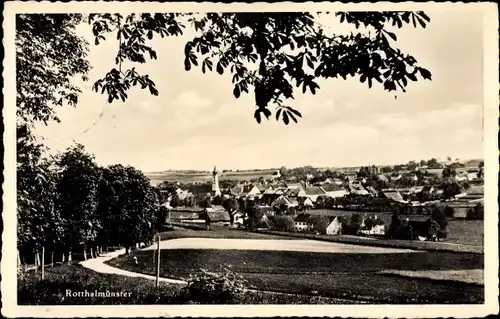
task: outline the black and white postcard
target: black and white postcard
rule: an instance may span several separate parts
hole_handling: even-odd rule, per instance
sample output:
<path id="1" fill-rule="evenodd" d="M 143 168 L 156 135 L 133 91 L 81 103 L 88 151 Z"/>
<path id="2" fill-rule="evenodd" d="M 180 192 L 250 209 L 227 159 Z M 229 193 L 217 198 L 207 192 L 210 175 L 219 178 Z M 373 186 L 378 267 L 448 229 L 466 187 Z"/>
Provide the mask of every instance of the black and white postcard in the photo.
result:
<path id="1" fill-rule="evenodd" d="M 299 316 L 382 317 L 479 317 L 498 312 L 498 122 L 499 100 L 498 43 L 498 10 L 494 3 L 279 3 L 31 2 L 12 1 L 4 4 L 4 151 L 2 278 L 2 316 L 13 317 Z"/>

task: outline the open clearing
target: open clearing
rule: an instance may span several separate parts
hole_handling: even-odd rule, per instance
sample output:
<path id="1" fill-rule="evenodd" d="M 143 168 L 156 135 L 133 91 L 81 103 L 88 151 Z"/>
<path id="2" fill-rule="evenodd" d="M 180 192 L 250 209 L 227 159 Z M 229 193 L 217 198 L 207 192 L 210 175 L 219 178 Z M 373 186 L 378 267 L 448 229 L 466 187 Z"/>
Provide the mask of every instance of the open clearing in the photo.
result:
<path id="1" fill-rule="evenodd" d="M 170 278 L 187 279 L 190 274 L 198 273 L 202 269 L 217 271 L 220 265 L 226 265 L 244 277 L 252 288 L 257 289 L 304 294 L 317 294 L 321 296 L 339 298 L 359 296 L 387 303 L 482 303 L 484 299 L 484 287 L 460 279 L 471 273 L 481 273 L 484 266 L 484 255 L 459 253 L 415 251 L 403 249 L 393 249 L 305 240 L 271 240 L 184 238 L 161 242 L 160 276 Z M 152 247 L 107 261 L 109 265 L 127 270 L 153 275 L 156 271 L 154 251 Z M 434 274 L 459 270 L 452 281 L 429 280 L 428 277 L 421 279 L 423 273 Z M 390 270 L 402 272 L 397 276 L 381 273 Z M 133 259 L 137 257 L 137 265 Z"/>
<path id="2" fill-rule="evenodd" d="M 233 250 L 281 251 L 311 252 L 334 253 L 347 253 L 372 254 L 409 253 L 413 250 L 392 248 L 385 248 L 345 244 L 310 240 L 278 239 L 235 239 L 205 238 L 201 240 L 198 238 L 179 238 L 160 242 L 160 247 L 162 250 L 169 249 L 210 249 Z M 156 245 L 145 248 L 145 251 L 156 249 Z"/>

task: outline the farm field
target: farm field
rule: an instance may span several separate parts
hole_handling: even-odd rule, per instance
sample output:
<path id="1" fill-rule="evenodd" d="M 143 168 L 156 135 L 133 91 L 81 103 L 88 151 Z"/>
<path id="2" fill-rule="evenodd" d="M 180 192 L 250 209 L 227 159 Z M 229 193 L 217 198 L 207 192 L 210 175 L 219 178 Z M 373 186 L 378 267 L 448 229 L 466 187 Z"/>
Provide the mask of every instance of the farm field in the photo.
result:
<path id="1" fill-rule="evenodd" d="M 373 247 L 365 247 L 364 251 L 350 249 L 349 245 L 337 244 L 341 249 L 327 253 L 321 252 L 267 250 L 258 250 L 263 246 L 256 241 L 255 250 L 235 249 L 165 249 L 161 251 L 161 276 L 184 279 L 202 269 L 217 270 L 220 265 L 226 265 L 243 276 L 253 288 L 258 289 L 303 294 L 316 294 L 327 297 L 346 298 L 375 299 L 379 302 L 418 303 L 448 303 L 451 299 L 455 303 L 481 303 L 483 299 L 483 286 L 456 281 L 439 281 L 382 274 L 382 271 L 390 270 L 427 272 L 453 270 L 476 271 L 484 268 L 483 255 L 436 252 L 418 252 L 399 250 L 376 251 Z M 109 265 L 132 271 L 155 275 L 155 266 L 153 259 L 154 250 L 143 250 L 108 261 Z M 313 245 L 319 242 L 305 240 Z M 137 256 L 137 265 L 133 262 Z"/>
<path id="2" fill-rule="evenodd" d="M 203 182 L 211 181 L 212 175 L 210 172 L 204 173 L 194 173 L 172 172 L 154 172 L 144 174 L 150 179 L 152 184 L 155 185 L 165 181 L 184 183 Z M 251 170 L 249 171 L 243 171 L 235 172 L 237 171 L 227 172 L 219 172 L 219 180 L 249 180 L 254 178 L 258 178 L 262 177 L 267 179 L 272 178 L 273 174 L 276 173 L 276 170 L 263 170 L 259 171 L 255 170 Z"/>

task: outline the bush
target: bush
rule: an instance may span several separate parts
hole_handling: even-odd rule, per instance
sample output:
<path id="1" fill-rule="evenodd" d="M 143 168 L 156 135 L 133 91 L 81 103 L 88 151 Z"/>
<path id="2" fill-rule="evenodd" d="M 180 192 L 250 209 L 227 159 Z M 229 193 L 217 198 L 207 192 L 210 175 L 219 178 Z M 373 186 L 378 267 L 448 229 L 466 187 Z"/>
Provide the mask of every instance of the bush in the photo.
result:
<path id="1" fill-rule="evenodd" d="M 444 210 L 444 215 L 449 218 L 453 218 L 453 217 L 455 213 L 455 211 L 453 207 L 447 206 L 446 206 Z"/>
<path id="2" fill-rule="evenodd" d="M 280 231 L 293 231 L 294 227 L 294 223 L 292 218 L 289 216 L 281 216 L 277 215 L 272 217 L 272 223 L 273 229 Z"/>
<path id="3" fill-rule="evenodd" d="M 358 214 L 353 214 L 350 219 L 345 228 L 344 229 L 343 233 L 352 235 L 356 235 L 358 234 L 361 227 L 362 221 L 361 216 Z"/>
<path id="4" fill-rule="evenodd" d="M 396 213 L 395 212 L 392 216 L 391 221 L 390 228 L 389 226 L 388 236 L 391 238 L 397 238 L 399 237 L 402 230 L 403 226 L 398 214 Z"/>
<path id="5" fill-rule="evenodd" d="M 242 299 L 245 292 L 246 281 L 236 273 L 225 267 L 221 267 L 220 272 L 212 272 L 202 269 L 201 273 L 193 275 L 189 277 L 187 286 L 184 289 L 187 298 L 191 301 L 206 304 L 228 304 L 237 303 Z"/>
<path id="6" fill-rule="evenodd" d="M 467 211 L 467 219 L 478 220 L 484 220 L 484 206 L 480 203 L 473 208 L 469 208 Z"/>
<path id="7" fill-rule="evenodd" d="M 435 220 L 439 225 L 441 230 L 445 230 L 447 226 L 447 217 L 445 213 L 446 209 L 445 208 L 445 212 L 441 207 L 435 206 L 431 208 L 431 219 Z M 453 208 L 449 207 L 450 208 L 453 210 Z"/>

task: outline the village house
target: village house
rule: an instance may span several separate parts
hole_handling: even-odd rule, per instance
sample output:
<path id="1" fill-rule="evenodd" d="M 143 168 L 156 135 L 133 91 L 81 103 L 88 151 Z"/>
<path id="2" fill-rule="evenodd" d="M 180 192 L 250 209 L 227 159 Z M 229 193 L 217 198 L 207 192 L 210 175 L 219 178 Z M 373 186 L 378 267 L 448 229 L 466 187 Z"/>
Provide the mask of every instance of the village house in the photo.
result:
<path id="1" fill-rule="evenodd" d="M 326 234 L 329 235 L 334 235 L 341 234 L 342 232 L 343 225 L 345 222 L 345 220 L 343 216 L 338 216 L 332 217 L 334 216 L 329 216 L 328 218 L 330 223 L 329 224 L 326 228 Z"/>
<path id="2" fill-rule="evenodd" d="M 181 189 L 182 188 L 178 187 L 175 190 L 176 195 L 177 195 L 180 200 L 184 200 L 190 196 L 192 196 L 192 195 L 189 191 Z"/>
<path id="3" fill-rule="evenodd" d="M 380 181 L 387 183 L 389 182 L 389 178 L 385 175 L 383 174 L 379 174 L 378 176 L 377 174 L 377 179 Z"/>
<path id="4" fill-rule="evenodd" d="M 397 181 L 401 179 L 402 177 L 402 175 L 400 174 L 393 174 L 395 175 L 391 175 L 390 178 L 391 181 Z"/>
<path id="5" fill-rule="evenodd" d="M 317 186 L 310 186 L 304 188 L 303 193 L 300 193 L 299 196 L 301 197 L 305 197 L 309 198 L 314 204 L 316 202 L 319 196 L 323 196 L 327 195 L 326 193 L 321 187 Z"/>
<path id="6" fill-rule="evenodd" d="M 367 186 L 366 189 L 370 194 L 371 196 L 377 198 L 375 197 L 379 197 L 380 193 L 379 191 L 372 186 Z"/>
<path id="7" fill-rule="evenodd" d="M 296 216 L 294 220 L 294 226 L 295 230 L 299 232 L 303 232 L 311 230 L 313 226 L 309 221 L 310 219 L 310 215 L 306 214 L 300 214 Z"/>
<path id="8" fill-rule="evenodd" d="M 314 206 L 314 204 L 310 198 L 306 197 L 302 197 L 297 199 L 299 203 L 300 204 L 306 209 L 313 208 Z"/>
<path id="9" fill-rule="evenodd" d="M 327 178 L 319 184 L 323 185 L 328 184 L 333 184 L 333 180 L 331 178 Z"/>
<path id="10" fill-rule="evenodd" d="M 239 209 L 237 209 L 231 213 L 233 221 L 233 225 L 239 228 L 243 227 L 246 219 L 248 218 L 247 214 L 243 211 Z"/>
<path id="11" fill-rule="evenodd" d="M 333 181 L 334 184 L 339 185 L 339 186 L 344 184 L 344 181 L 342 179 L 338 178 L 334 178 Z"/>
<path id="12" fill-rule="evenodd" d="M 297 207 L 299 204 L 297 200 L 288 198 L 287 196 L 282 195 L 279 197 L 271 203 L 271 206 L 274 207 L 281 207 L 279 206 L 284 205 L 288 208 L 293 207 Z"/>
<path id="13" fill-rule="evenodd" d="M 407 204 L 408 202 L 404 200 L 398 190 L 392 189 L 383 189 L 382 192 L 383 196 L 391 201 L 403 204 Z"/>
<path id="14" fill-rule="evenodd" d="M 386 235 L 385 234 L 385 222 L 376 215 L 373 217 L 367 217 L 363 219 L 360 230 L 360 233 L 365 235 L 380 236 Z"/>
<path id="15" fill-rule="evenodd" d="M 302 189 L 304 186 L 304 184 L 300 182 L 296 182 L 298 183 L 286 183 L 286 188 L 290 190 L 293 189 Z"/>
<path id="16" fill-rule="evenodd" d="M 358 182 L 354 183 L 351 183 L 348 185 L 349 193 L 354 195 L 367 196 L 371 194 Z"/>
<path id="17" fill-rule="evenodd" d="M 223 207 L 219 205 L 215 205 L 215 206 L 208 207 L 205 209 L 206 217 L 206 222 L 209 226 L 214 225 L 229 226 L 230 224 L 231 219 L 228 211 Z"/>
<path id="18" fill-rule="evenodd" d="M 171 220 L 171 221 L 192 220 L 198 220 L 203 218 L 204 213 L 205 209 L 198 207 L 174 207 L 176 208 L 172 208 L 168 209 L 168 214 L 167 218 Z"/>
<path id="19" fill-rule="evenodd" d="M 325 184 L 321 186 L 321 188 L 328 197 L 335 198 L 339 198 L 344 196 L 348 194 L 347 190 L 343 187 L 333 183 L 331 184 Z"/>

